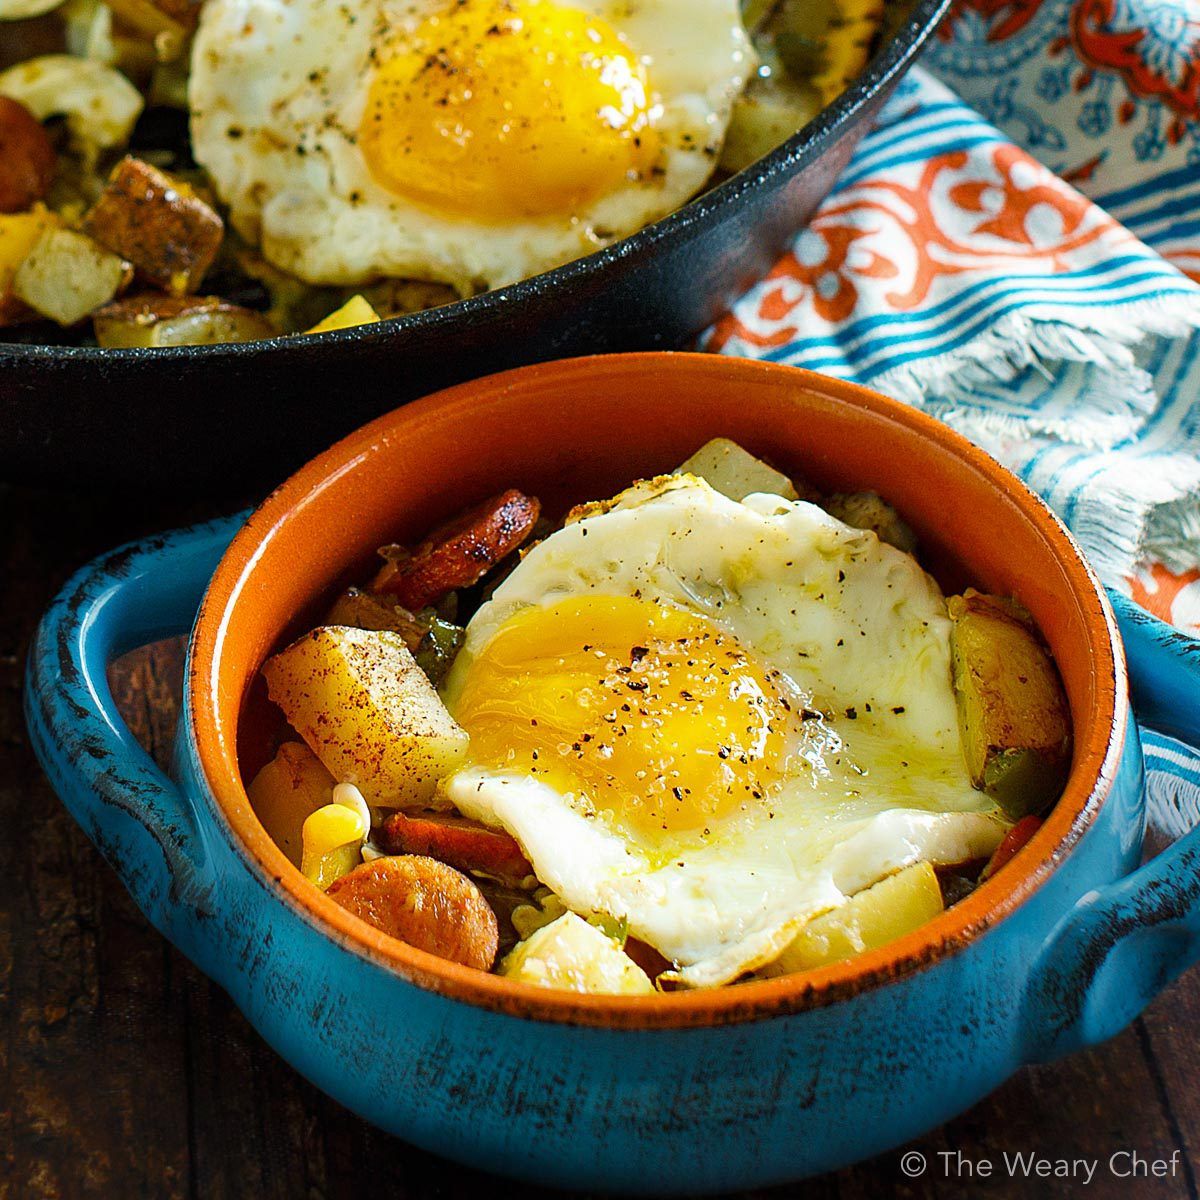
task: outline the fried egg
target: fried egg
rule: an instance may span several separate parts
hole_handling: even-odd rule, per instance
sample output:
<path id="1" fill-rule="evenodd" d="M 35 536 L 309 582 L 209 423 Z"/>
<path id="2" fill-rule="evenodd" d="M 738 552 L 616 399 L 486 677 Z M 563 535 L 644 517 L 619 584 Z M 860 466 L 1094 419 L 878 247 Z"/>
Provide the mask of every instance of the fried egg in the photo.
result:
<path id="1" fill-rule="evenodd" d="M 509 283 L 588 253 L 667 214 L 700 190 L 714 169 L 734 101 L 755 63 L 736 0 L 206 0 L 194 44 L 189 93 L 193 154 L 209 173 L 240 234 L 260 244 L 269 261 L 314 284 L 358 284 L 383 275 L 449 283 L 465 293 Z"/>
<path id="2" fill-rule="evenodd" d="M 609 503 L 588 507 L 528 553 L 475 615 L 443 693 L 449 709 L 470 735 L 470 764 L 442 784 L 449 800 L 466 815 L 507 830 L 518 840 L 542 881 L 581 916 L 611 916 L 676 964 L 672 978 L 693 986 L 720 985 L 773 960 L 806 921 L 917 860 L 951 863 L 987 856 L 1007 828 L 991 800 L 972 786 L 963 760 L 950 672 L 949 623 L 943 594 L 913 558 L 803 502 L 757 493 L 735 502 L 687 474 L 638 484 Z"/>

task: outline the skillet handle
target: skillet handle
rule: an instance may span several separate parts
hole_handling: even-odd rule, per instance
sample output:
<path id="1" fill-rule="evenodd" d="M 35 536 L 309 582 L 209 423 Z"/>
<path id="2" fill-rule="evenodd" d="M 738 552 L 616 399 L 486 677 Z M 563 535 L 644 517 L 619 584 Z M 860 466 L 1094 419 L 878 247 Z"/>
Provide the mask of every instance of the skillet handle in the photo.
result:
<path id="1" fill-rule="evenodd" d="M 1055 928 L 1034 970 L 1034 989 L 1027 1002 L 1025 1027 L 1032 1039 L 1026 1055 L 1029 1060 L 1051 1059 L 1116 1035 L 1145 1009 L 1155 996 L 1200 958 L 1200 827 L 1196 827 L 1126 878 L 1084 895 Z M 1120 594 L 1109 593 L 1125 643 L 1135 713 L 1140 723 L 1200 750 L 1200 641 L 1160 621 Z"/>
<path id="2" fill-rule="evenodd" d="M 40 622 L 31 645 L 25 681 L 25 711 L 33 749 L 56 791 L 120 877 L 139 907 L 159 930 L 169 934 L 172 912 L 184 895 L 194 902 L 202 898 L 205 849 L 191 803 L 139 745 L 117 711 L 106 677 L 109 664 L 123 653 L 162 638 L 189 632 L 214 569 L 245 514 L 125 546 L 87 565 L 66 584 Z"/>

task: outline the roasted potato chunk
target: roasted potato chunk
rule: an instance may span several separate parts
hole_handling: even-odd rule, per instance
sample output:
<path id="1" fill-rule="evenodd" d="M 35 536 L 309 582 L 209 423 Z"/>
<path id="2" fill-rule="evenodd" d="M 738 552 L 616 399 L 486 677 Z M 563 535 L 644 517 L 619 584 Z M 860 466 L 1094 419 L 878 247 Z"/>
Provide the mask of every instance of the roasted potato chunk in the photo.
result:
<path id="1" fill-rule="evenodd" d="M 276 331 L 263 314 L 228 303 L 216 297 L 179 297 L 146 293 L 105 305 L 94 314 L 94 330 L 99 345 L 106 348 L 131 348 L 218 344 L 255 341 L 274 336 Z"/>
<path id="2" fill-rule="evenodd" d="M 533 985 L 585 993 L 635 995 L 653 993 L 655 989 L 647 975 L 622 949 L 617 941 L 572 912 L 567 912 L 553 922 L 537 930 L 513 949 L 503 961 L 499 973 L 509 978 Z"/>
<path id="3" fill-rule="evenodd" d="M 455 302 L 460 298 L 458 293 L 446 284 L 400 279 L 386 279 L 371 285 L 364 290 L 364 297 L 382 320 L 405 315 Z"/>
<path id="4" fill-rule="evenodd" d="M 399 634 L 333 626 L 316 629 L 268 661 L 262 666 L 269 693 L 327 769 L 339 780 L 356 784 L 371 805 L 396 808 L 429 807 L 438 781 L 464 762 L 468 741 L 467 733 L 455 722 Z"/>
<path id="5" fill-rule="evenodd" d="M 248 795 L 255 812 L 266 831 L 295 866 L 302 866 L 302 831 L 305 821 L 311 814 L 329 803 L 336 781 L 307 746 L 298 742 L 288 742 L 281 745 L 274 758 L 258 772 L 248 790 Z"/>
<path id="6" fill-rule="evenodd" d="M 42 125 L 22 103 L 0 94 L 0 213 L 14 213 L 24 211 L 45 197 L 55 174 L 56 158 L 53 147 Z"/>
<path id="7" fill-rule="evenodd" d="M 84 235 L 71 230 L 51 226 L 43 230 L 37 241 L 16 270 L 12 289 L 14 296 L 35 311 L 65 327 L 73 325 L 110 301 L 126 280 L 127 268 L 123 260 Z"/>
<path id="8" fill-rule="evenodd" d="M 782 82 L 777 79 L 760 82 L 756 80 L 735 100 L 720 160 L 720 168 L 731 173 L 741 171 L 771 152 L 806 125 L 820 112 L 823 105 L 815 88 L 806 83 L 785 78 Z"/>
<path id="9" fill-rule="evenodd" d="M 533 869 L 516 841 L 505 831 L 491 828 L 466 818 L 437 814 L 414 817 L 397 811 L 385 819 L 379 834 L 379 846 L 390 854 L 417 854 L 435 858 L 461 871 L 478 871 L 516 885 L 534 874 Z"/>
<path id="10" fill-rule="evenodd" d="M 492 967 L 498 948 L 499 933 L 496 917 L 480 890 L 465 876 L 445 864 L 424 856 L 406 855 L 380 858 L 359 866 L 331 884 L 326 893 L 348 911 L 388 935 L 447 960 L 485 971 Z"/>
<path id="11" fill-rule="evenodd" d="M 936 871 L 929 862 L 921 862 L 907 868 L 850 897 L 843 905 L 809 921 L 778 958 L 760 973 L 770 977 L 807 970 L 853 957 L 868 950 L 883 946 L 920 927 L 945 909 Z"/>
<path id="12" fill-rule="evenodd" d="M 441 527 L 417 547 L 406 561 L 396 564 L 376 581 L 375 590 L 395 595 L 400 603 L 414 612 L 438 601 L 451 591 L 474 584 L 490 569 L 522 545 L 534 528 L 540 513 L 539 502 L 513 488 L 484 502 Z"/>
<path id="13" fill-rule="evenodd" d="M 964 754 L 973 783 L 993 796 L 1009 818 L 1015 820 L 1048 807 L 1062 791 L 1070 765 L 1071 737 L 1069 710 L 1055 664 L 1041 642 L 1027 614 L 1013 601 L 968 590 L 963 596 L 950 598 L 948 605 L 953 624 L 951 643 L 954 682 Z"/>
<path id="14" fill-rule="evenodd" d="M 915 553 L 918 544 L 916 536 L 892 506 L 872 491 L 846 494 L 833 494 L 824 499 L 823 506 L 830 514 L 853 528 L 873 531 L 881 540 L 908 554 Z"/>
<path id="15" fill-rule="evenodd" d="M 223 236 L 223 223 L 217 213 L 185 185 L 137 158 L 126 157 L 117 165 L 101 195 L 84 218 L 84 230 L 97 241 L 132 263 L 142 279 L 174 296 L 195 292 L 215 258 Z"/>

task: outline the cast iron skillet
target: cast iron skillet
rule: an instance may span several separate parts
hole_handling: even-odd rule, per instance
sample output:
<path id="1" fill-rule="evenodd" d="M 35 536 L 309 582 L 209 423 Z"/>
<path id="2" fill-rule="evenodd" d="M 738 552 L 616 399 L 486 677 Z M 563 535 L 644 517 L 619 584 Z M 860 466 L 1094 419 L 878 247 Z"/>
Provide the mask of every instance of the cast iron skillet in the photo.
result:
<path id="1" fill-rule="evenodd" d="M 790 235 L 806 221 L 830 189 L 878 110 L 934 31 L 951 0 L 917 0 L 909 19 L 858 80 L 816 120 L 770 155 L 651 227 L 585 258 L 508 287 L 448 306 L 370 326 L 316 336 L 220 346 L 127 350 L 0 344 L 0 479 L 89 487 L 135 483 L 138 488 L 242 495 L 260 482 L 280 477 L 339 436 L 399 404 L 473 377 L 528 363 L 589 353 L 675 348 L 685 345 L 774 263 Z"/>

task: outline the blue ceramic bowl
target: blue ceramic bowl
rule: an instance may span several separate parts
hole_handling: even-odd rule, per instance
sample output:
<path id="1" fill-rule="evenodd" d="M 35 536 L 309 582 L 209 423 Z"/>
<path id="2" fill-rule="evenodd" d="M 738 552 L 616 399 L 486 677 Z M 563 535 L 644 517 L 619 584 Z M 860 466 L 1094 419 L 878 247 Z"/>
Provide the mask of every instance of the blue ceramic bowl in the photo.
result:
<path id="1" fill-rule="evenodd" d="M 36 750 L 56 789 L 158 928 L 225 988 L 264 1037 L 306 1077 L 367 1119 L 419 1145 L 470 1165 L 546 1184 L 630 1191 L 691 1193 L 762 1185 L 826 1171 L 906 1141 L 973 1104 L 1024 1063 L 1052 1058 L 1115 1034 L 1196 956 L 1200 913 L 1200 835 L 1194 833 L 1139 870 L 1144 776 L 1117 624 L 1125 637 L 1135 702 L 1144 721 L 1200 743 L 1197 645 L 1100 588 L 1060 524 L 1013 476 L 937 422 L 856 387 L 787 368 L 707 356 L 636 355 L 550 364 L 470 383 L 381 418 L 307 466 L 252 515 L 174 533 L 114 552 L 78 573 L 45 616 L 31 651 L 26 708 Z M 715 434 L 731 436 L 828 488 L 873 487 L 893 500 L 917 530 L 933 568 L 951 587 L 964 580 L 1018 595 L 1033 612 L 1056 654 L 1071 704 L 1077 744 L 1070 782 L 1046 824 L 1009 867 L 929 925 L 887 948 L 809 974 L 709 991 L 639 998 L 585 997 L 532 988 L 437 960 L 361 924 L 308 883 L 270 841 L 250 811 L 241 778 L 254 770 L 254 681 L 260 661 L 386 540 L 409 537 L 478 497 L 515 484 L 554 503 L 606 494 L 634 477 L 668 468 Z M 189 672 L 171 779 L 154 766 L 118 717 L 105 679 L 108 662 L 131 647 L 190 629 Z"/>

